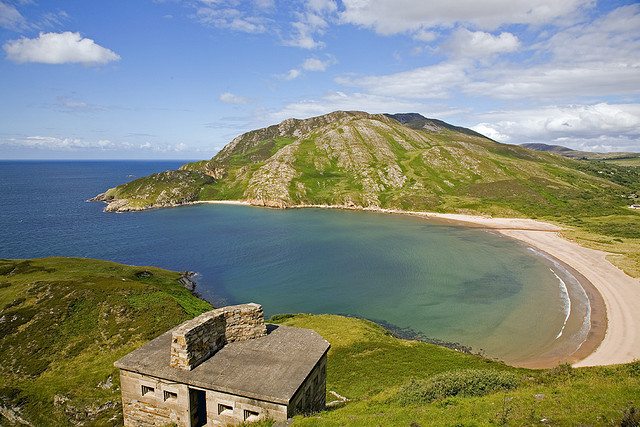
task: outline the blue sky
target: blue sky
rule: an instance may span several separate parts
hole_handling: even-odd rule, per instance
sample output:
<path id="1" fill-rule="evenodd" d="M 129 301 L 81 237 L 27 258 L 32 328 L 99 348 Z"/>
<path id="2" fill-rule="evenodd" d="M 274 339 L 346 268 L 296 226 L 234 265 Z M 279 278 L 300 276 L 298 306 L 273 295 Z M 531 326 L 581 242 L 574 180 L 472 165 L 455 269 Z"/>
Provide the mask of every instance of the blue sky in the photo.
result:
<path id="1" fill-rule="evenodd" d="M 115 2 L 0 0 L 0 158 L 147 159 L 208 159 L 239 133 L 278 122 L 289 117 L 303 118 L 343 109 L 377 112 L 415 112 L 474 129 L 505 143 L 542 142 L 595 151 L 640 151 L 640 4 L 630 1 L 540 0 L 435 1 L 417 0 L 321 0 L 295 1 L 261 0 L 142 0 Z"/>

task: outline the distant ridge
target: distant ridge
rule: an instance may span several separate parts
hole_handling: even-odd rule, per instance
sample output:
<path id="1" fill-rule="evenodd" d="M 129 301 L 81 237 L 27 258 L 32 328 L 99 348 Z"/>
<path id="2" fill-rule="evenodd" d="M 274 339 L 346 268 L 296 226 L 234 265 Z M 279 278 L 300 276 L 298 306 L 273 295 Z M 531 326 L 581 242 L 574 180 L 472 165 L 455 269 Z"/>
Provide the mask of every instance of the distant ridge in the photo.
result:
<path id="1" fill-rule="evenodd" d="M 530 149 L 538 151 L 557 153 L 566 157 L 577 159 L 602 160 L 615 160 L 640 158 L 640 153 L 632 152 L 611 152 L 607 153 L 597 152 L 592 152 L 576 150 L 564 146 L 556 145 L 552 145 L 541 143 L 525 143 L 520 146 Z"/>

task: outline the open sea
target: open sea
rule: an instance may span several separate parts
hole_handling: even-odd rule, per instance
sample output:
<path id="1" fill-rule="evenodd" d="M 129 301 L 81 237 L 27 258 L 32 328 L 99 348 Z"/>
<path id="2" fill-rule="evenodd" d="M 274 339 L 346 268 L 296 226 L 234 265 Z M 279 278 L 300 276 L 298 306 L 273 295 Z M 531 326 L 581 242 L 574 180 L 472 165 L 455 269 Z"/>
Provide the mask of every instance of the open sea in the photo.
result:
<path id="1" fill-rule="evenodd" d="M 567 271 L 520 243 L 483 230 L 434 223 L 423 219 L 374 213 L 314 209 L 280 210 L 224 205 L 200 205 L 135 213 L 103 213 L 104 204 L 85 201 L 110 187 L 155 172 L 176 168 L 184 162 L 103 161 L 0 161 L 0 258 L 63 256 L 102 258 L 128 264 L 157 266 L 174 270 L 197 272 L 198 292 L 216 305 L 249 302 L 262 303 L 267 316 L 278 313 L 332 313 L 358 316 L 404 328 L 430 338 L 460 343 L 514 364 L 554 350 L 576 348 L 587 335 L 580 322 L 567 328 L 568 305 L 578 318 L 588 312 L 588 302 L 581 296 L 579 285 Z"/>

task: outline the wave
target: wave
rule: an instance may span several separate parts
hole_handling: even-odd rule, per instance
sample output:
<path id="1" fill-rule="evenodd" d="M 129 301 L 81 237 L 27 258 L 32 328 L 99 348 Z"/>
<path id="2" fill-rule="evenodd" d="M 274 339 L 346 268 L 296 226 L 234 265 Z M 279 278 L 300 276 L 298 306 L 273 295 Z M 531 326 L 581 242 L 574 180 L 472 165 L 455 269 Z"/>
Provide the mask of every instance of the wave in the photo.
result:
<path id="1" fill-rule="evenodd" d="M 570 299 L 567 287 L 564 281 L 558 276 L 554 270 L 550 268 L 550 270 L 559 281 L 560 287 L 560 295 L 563 303 L 563 307 L 565 316 L 563 324 L 560 330 L 555 339 L 557 339 L 561 337 L 563 333 L 571 313 L 571 299 Z"/>
<path id="2" fill-rule="evenodd" d="M 572 273 L 553 257 L 544 252 L 532 247 L 527 247 L 527 249 L 539 256 L 549 261 L 553 267 L 549 269 L 559 281 L 560 295 L 563 303 L 563 307 L 565 316 L 563 324 L 558 334 L 555 339 L 560 338 L 563 334 L 571 312 L 571 299 L 568 288 L 571 287 L 574 297 L 584 304 L 585 311 L 582 325 L 574 336 L 580 340 L 577 346 L 576 350 L 578 350 L 586 340 L 591 326 L 591 307 L 589 298 L 585 290 L 580 282 Z M 569 282 L 569 286 L 556 272 L 556 269 Z"/>

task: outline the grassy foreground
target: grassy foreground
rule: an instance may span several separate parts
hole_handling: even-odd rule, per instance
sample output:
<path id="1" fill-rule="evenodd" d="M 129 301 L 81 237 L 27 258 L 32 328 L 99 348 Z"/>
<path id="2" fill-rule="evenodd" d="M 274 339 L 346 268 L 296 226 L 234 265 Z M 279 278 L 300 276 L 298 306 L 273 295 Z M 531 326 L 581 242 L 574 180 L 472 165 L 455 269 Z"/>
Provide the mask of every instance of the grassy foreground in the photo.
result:
<path id="1" fill-rule="evenodd" d="M 209 309 L 210 305 L 194 296 L 178 282 L 181 274 L 150 267 L 132 267 L 104 261 L 68 258 L 48 258 L 28 260 L 0 260 L 0 425 L 21 425 L 20 420 L 39 426 L 92 425 L 122 425 L 118 371 L 112 366 L 115 360 L 176 325 Z"/>
<path id="2" fill-rule="evenodd" d="M 101 426 L 122 424 L 118 377 L 113 361 L 183 321 L 211 308 L 208 303 L 195 297 L 177 281 L 181 274 L 150 267 L 133 267 L 104 261 L 68 258 L 49 258 L 28 260 L 0 260 L 0 425 L 64 426 L 69 425 Z M 535 425 L 621 425 L 623 420 L 639 422 L 640 415 L 633 415 L 632 408 L 640 408 L 640 362 L 612 367 L 573 369 L 567 366 L 537 371 L 513 368 L 479 356 L 465 354 L 431 344 L 394 338 L 385 329 L 368 321 L 331 315 L 285 315 L 274 318 L 274 322 L 316 330 L 330 342 L 327 388 L 349 399 L 347 403 L 320 413 L 294 419 L 294 425 L 332 426 Z M 333 394 L 328 393 L 328 401 L 337 400 Z"/>
<path id="3" fill-rule="evenodd" d="M 284 324 L 314 329 L 332 344 L 329 356 L 327 389 L 350 399 L 344 406 L 307 417 L 295 417 L 294 426 L 438 426 L 544 425 L 565 426 L 588 425 L 619 426 L 623 420 L 633 420 L 632 409 L 640 407 L 640 362 L 620 366 L 574 369 L 566 365 L 550 370 L 535 370 L 517 369 L 476 356 L 468 355 L 426 343 L 396 339 L 380 327 L 367 321 L 330 315 L 297 315 L 277 320 Z M 328 401 L 337 399 L 329 393 Z"/>

